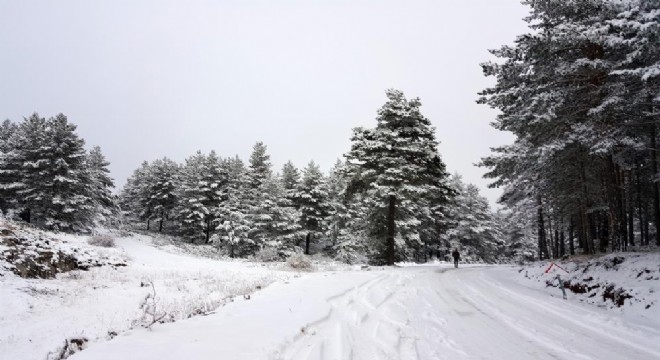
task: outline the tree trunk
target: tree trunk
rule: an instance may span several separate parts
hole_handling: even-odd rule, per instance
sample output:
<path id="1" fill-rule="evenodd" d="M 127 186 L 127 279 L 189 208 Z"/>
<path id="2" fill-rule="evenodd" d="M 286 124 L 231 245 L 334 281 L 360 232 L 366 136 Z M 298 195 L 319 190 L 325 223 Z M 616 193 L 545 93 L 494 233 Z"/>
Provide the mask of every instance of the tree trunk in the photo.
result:
<path id="1" fill-rule="evenodd" d="M 605 216 L 602 216 L 602 221 L 599 238 L 600 238 L 599 249 L 600 252 L 606 252 L 608 245 L 608 241 L 611 235 L 610 229 L 611 225 L 610 217 L 606 213 Z"/>
<path id="2" fill-rule="evenodd" d="M 618 231 L 619 233 L 617 237 L 618 238 L 617 249 L 618 251 L 622 251 L 628 243 L 628 236 L 626 200 L 626 179 L 625 172 L 618 167 L 618 202 L 619 208 Z"/>
<path id="3" fill-rule="evenodd" d="M 635 246 L 634 233 L 634 211 L 633 188 L 632 173 L 630 172 L 628 177 L 627 192 L 627 198 L 626 196 L 627 204 L 627 218 L 628 241 L 624 245 L 624 250 L 627 251 L 628 249 L 628 245 Z"/>
<path id="4" fill-rule="evenodd" d="M 394 239 L 395 235 L 395 211 L 396 207 L 395 205 L 396 199 L 394 195 L 389 195 L 389 203 L 387 219 L 387 223 L 388 227 L 386 245 L 386 259 L 387 265 L 394 265 L 395 259 L 395 243 Z"/>
<path id="5" fill-rule="evenodd" d="M 308 232 L 306 236 L 305 249 L 305 254 L 308 255 L 310 254 L 309 250 L 310 246 L 311 232 Z"/>
<path id="6" fill-rule="evenodd" d="M 21 212 L 20 216 L 25 222 L 30 223 L 31 223 L 31 211 L 28 207 L 28 209 L 26 209 L 22 212 Z"/>
<path id="7" fill-rule="evenodd" d="M 539 260 L 543 260 L 549 257 L 547 251 L 548 251 L 546 243 L 545 234 L 544 217 L 543 213 L 542 200 L 540 194 L 537 198 L 538 212 L 537 220 L 538 236 Z"/>
<path id="8" fill-rule="evenodd" d="M 644 222 L 643 210 L 641 198 L 641 192 L 640 171 L 640 167 L 638 162 L 635 170 L 636 176 L 636 192 L 637 198 L 638 216 L 640 236 L 640 245 L 645 245 L 645 241 Z"/>
<path id="9" fill-rule="evenodd" d="M 162 232 L 164 219 L 164 213 L 165 212 L 161 211 L 161 214 L 159 222 L 159 232 L 163 233 Z"/>
<path id="10" fill-rule="evenodd" d="M 656 232 L 655 241 L 656 239 L 656 245 L 660 245 L 660 237 L 658 233 L 660 228 L 660 190 L 658 186 L 658 183 L 655 179 L 658 175 L 657 152 L 657 143 L 656 139 L 657 135 L 657 128 L 654 123 L 651 127 L 650 135 L 651 145 L 650 153 L 651 157 L 651 161 L 652 179 L 654 179 L 652 182 L 653 190 L 653 203 L 654 221 Z"/>
<path id="11" fill-rule="evenodd" d="M 547 232 L 548 236 L 546 236 L 546 241 L 547 241 L 549 236 L 549 239 L 548 246 L 549 250 L 548 252 L 549 254 L 549 258 L 556 258 L 555 246 L 555 242 L 553 238 L 553 234 L 552 217 L 550 216 L 548 217 L 547 218 Z"/>
<path id="12" fill-rule="evenodd" d="M 553 246 L 554 246 L 553 250 L 554 256 L 555 259 L 560 257 L 560 247 L 559 243 L 560 239 L 559 236 L 559 232 L 556 225 L 555 224 L 554 235 Z"/>
<path id="13" fill-rule="evenodd" d="M 569 254 L 571 255 L 575 255 L 574 236 L 574 224 L 573 217 L 571 217 L 569 228 Z"/>
<path id="14" fill-rule="evenodd" d="M 210 238 L 210 218 L 207 217 L 205 220 L 205 243 L 207 243 L 208 245 Z"/>
<path id="15" fill-rule="evenodd" d="M 562 229 L 561 233 L 560 234 L 560 250 L 559 248 L 560 253 L 560 257 L 564 257 L 566 255 L 565 240 L 564 230 Z"/>
<path id="16" fill-rule="evenodd" d="M 147 219 L 147 231 L 151 230 L 150 229 L 150 219 Z"/>
<path id="17" fill-rule="evenodd" d="M 584 245 L 583 249 L 584 253 L 589 254 L 594 254 L 595 252 L 594 236 L 590 231 L 592 222 L 589 221 L 591 216 L 587 213 L 587 209 L 589 205 L 589 200 L 586 177 L 586 172 L 584 162 L 580 162 L 581 171 L 581 175 L 582 189 L 583 195 L 582 193 L 584 203 L 581 210 L 581 224 L 583 233 Z"/>
<path id="18" fill-rule="evenodd" d="M 592 213 L 588 216 L 589 220 L 591 237 L 593 239 L 594 243 L 594 254 L 596 251 L 596 242 L 600 242 L 601 232 L 601 224 L 598 222 L 600 219 L 597 213 Z"/>
<path id="19" fill-rule="evenodd" d="M 645 241 L 644 245 L 648 246 L 650 242 L 649 227 L 649 220 L 648 220 L 650 216 L 649 213 L 648 205 L 644 203 L 644 220 L 645 218 L 644 225 L 644 233 Z"/>

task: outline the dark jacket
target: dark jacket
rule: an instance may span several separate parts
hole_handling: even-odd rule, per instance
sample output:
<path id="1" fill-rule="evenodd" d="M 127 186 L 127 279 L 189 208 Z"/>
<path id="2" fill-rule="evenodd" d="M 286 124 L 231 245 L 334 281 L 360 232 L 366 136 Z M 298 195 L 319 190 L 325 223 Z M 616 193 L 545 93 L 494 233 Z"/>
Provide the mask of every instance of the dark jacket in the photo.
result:
<path id="1" fill-rule="evenodd" d="M 455 259 L 460 259 L 460 253 L 456 250 L 455 249 L 452 253 L 452 257 Z"/>

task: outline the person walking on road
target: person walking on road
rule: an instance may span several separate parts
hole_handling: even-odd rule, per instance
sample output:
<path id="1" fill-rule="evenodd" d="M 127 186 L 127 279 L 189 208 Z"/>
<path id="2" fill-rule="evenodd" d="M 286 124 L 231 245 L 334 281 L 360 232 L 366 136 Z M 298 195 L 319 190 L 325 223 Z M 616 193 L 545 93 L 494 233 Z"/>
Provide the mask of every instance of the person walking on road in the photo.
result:
<path id="1" fill-rule="evenodd" d="M 458 268 L 458 264 L 460 259 L 460 255 L 459 251 L 455 248 L 452 253 L 452 258 L 453 256 L 455 268 Z"/>

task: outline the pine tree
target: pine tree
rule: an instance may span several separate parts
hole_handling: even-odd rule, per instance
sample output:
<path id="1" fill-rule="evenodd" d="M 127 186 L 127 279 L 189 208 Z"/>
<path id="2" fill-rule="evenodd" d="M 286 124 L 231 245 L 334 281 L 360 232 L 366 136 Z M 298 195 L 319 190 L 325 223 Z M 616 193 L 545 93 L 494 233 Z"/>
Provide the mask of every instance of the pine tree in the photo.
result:
<path id="1" fill-rule="evenodd" d="M 144 161 L 133 173 L 128 179 L 119 196 L 119 204 L 123 215 L 131 221 L 139 221 L 146 222 L 146 229 L 150 231 L 150 223 L 153 213 L 151 206 L 149 186 L 152 181 L 152 168 L 148 162 Z"/>
<path id="2" fill-rule="evenodd" d="M 329 213 L 328 202 L 328 192 L 324 177 L 319 168 L 312 160 L 303 171 L 303 178 L 298 191 L 295 197 L 295 202 L 299 204 L 300 216 L 300 222 L 303 228 L 306 232 L 305 243 L 305 253 L 310 254 L 310 243 L 315 234 L 322 234 L 326 225 L 325 223 Z"/>
<path id="3" fill-rule="evenodd" d="M 179 187 L 179 166 L 175 161 L 165 158 L 157 160 L 153 162 L 150 182 L 148 185 L 148 196 L 149 194 L 148 208 L 151 209 L 151 220 L 158 221 L 159 225 L 158 231 L 162 233 L 165 220 L 169 220 L 177 203 L 177 190 Z"/>
<path id="4" fill-rule="evenodd" d="M 193 240 L 202 239 L 208 244 L 218 225 L 216 212 L 217 208 L 226 196 L 227 172 L 218 156 L 213 151 L 207 156 L 199 152 L 186 160 L 186 164 L 181 173 L 181 187 L 179 191 L 179 213 L 187 236 Z"/>
<path id="5" fill-rule="evenodd" d="M 6 213 L 10 208 L 12 203 L 16 200 L 15 194 L 10 185 L 16 183 L 15 176 L 12 176 L 12 173 L 10 161 L 10 154 L 14 149 L 14 143 L 10 140 L 18 131 L 18 126 L 14 123 L 7 119 L 0 126 L 0 213 Z M 18 164 L 13 164 L 15 168 Z"/>
<path id="6" fill-rule="evenodd" d="M 262 142 L 257 142 L 254 146 L 249 161 L 249 177 L 250 187 L 253 189 L 258 189 L 266 179 L 270 178 L 272 174 L 272 166 L 270 160 L 270 155 L 267 154 L 267 146 Z"/>
<path id="7" fill-rule="evenodd" d="M 61 113 L 47 122 L 48 141 L 48 150 L 46 163 L 50 165 L 44 172 L 45 178 L 41 179 L 40 190 L 40 196 L 45 207 L 44 216 L 44 224 L 47 228 L 66 231 L 73 231 L 88 230 L 92 223 L 94 216 L 94 195 L 91 191 L 91 181 L 87 168 L 87 155 L 84 149 L 84 141 L 77 136 L 75 132 L 76 126 L 68 122 L 66 116 Z"/>
<path id="8" fill-rule="evenodd" d="M 293 244 L 298 234 L 299 226 L 296 221 L 298 216 L 295 211 L 286 200 L 284 189 L 282 183 L 278 177 L 272 175 L 270 157 L 267 153 L 267 147 L 261 142 L 257 142 L 250 157 L 249 166 L 246 176 L 247 183 L 243 190 L 243 208 L 242 213 L 246 214 L 246 219 L 249 224 L 248 236 L 249 242 L 245 244 L 244 252 L 253 253 L 265 247 L 271 247 L 283 251 L 287 251 L 293 248 Z"/>
<path id="9" fill-rule="evenodd" d="M 295 251 L 294 248 L 301 236 L 300 232 L 301 226 L 297 223 L 301 213 L 293 207 L 289 206 L 289 202 L 286 199 L 282 181 L 276 176 L 272 176 L 264 181 L 261 186 L 260 197 L 257 203 L 262 205 L 257 209 L 253 209 L 252 214 L 255 221 L 253 224 L 256 230 L 258 235 L 262 236 L 261 241 L 262 246 L 276 249 L 283 257 Z"/>
<path id="10" fill-rule="evenodd" d="M 513 46 L 505 46 L 491 52 L 504 61 L 483 64 L 485 75 L 497 77 L 497 85 L 483 91 L 480 101 L 502 111 L 493 125 L 498 129 L 512 132 L 516 137 L 515 144 L 495 149 L 495 154 L 483 160 L 483 164 L 491 169 L 488 176 L 496 180 L 493 185 L 520 189 L 511 192 L 522 196 L 514 196 L 519 202 L 536 203 L 539 253 L 541 257 L 561 255 L 566 232 L 576 232 L 580 249 L 587 253 L 625 248 L 634 241 L 636 216 L 642 240 L 648 241 L 647 220 L 652 216 L 657 229 L 660 222 L 660 190 L 654 179 L 658 169 L 656 151 L 648 151 L 657 147 L 657 94 L 660 89 L 659 52 L 657 42 L 659 29 L 657 0 L 620 2 L 601 0 L 569 2 L 557 0 L 528 0 L 532 13 L 527 19 L 533 31 L 518 37 Z"/>
<path id="11" fill-rule="evenodd" d="M 477 187 L 471 184 L 465 184 L 460 175 L 456 174 L 451 177 L 451 185 L 456 191 L 457 195 L 452 199 L 448 211 L 448 220 L 452 223 L 444 236 L 447 242 L 447 250 L 457 248 L 461 249 L 461 257 L 467 260 L 493 262 L 497 261 L 504 245 L 502 240 L 498 223 L 490 209 L 487 199 L 480 195 Z"/>
<path id="12" fill-rule="evenodd" d="M 337 251 L 338 241 L 343 229 L 345 229 L 348 218 L 348 212 L 346 204 L 346 196 L 347 181 L 344 175 L 345 165 L 339 158 L 331 170 L 327 178 L 327 203 L 328 213 L 326 219 L 326 231 L 325 235 L 329 240 L 332 250 L 336 255 Z"/>
<path id="13" fill-rule="evenodd" d="M 287 200 L 292 204 L 290 205 L 298 207 L 299 205 L 295 203 L 295 195 L 297 191 L 300 184 L 300 174 L 299 170 L 295 167 L 291 161 L 286 162 L 282 169 L 282 182 L 284 190 L 284 195 Z"/>
<path id="14" fill-rule="evenodd" d="M 9 192 L 15 203 L 14 207 L 21 212 L 21 218 L 30 223 L 38 221 L 42 218 L 45 207 L 41 185 L 43 181 L 48 179 L 46 170 L 51 165 L 48 155 L 49 149 L 46 119 L 35 113 L 28 118 L 24 118 L 14 136 L 10 138 L 11 150 L 7 155 L 3 164 L 4 183 L 3 190 Z"/>
<path id="15" fill-rule="evenodd" d="M 370 217 L 371 222 L 374 226 L 370 234 L 385 241 L 377 243 L 381 248 L 377 251 L 383 256 L 382 261 L 388 264 L 394 264 L 395 260 L 405 258 L 410 247 L 417 249 L 424 247 L 419 236 L 420 208 L 429 204 L 443 204 L 451 195 L 451 190 L 446 184 L 447 175 L 444 164 L 437 151 L 437 142 L 430 121 L 420 113 L 421 102 L 417 99 L 407 100 L 401 91 L 387 90 L 388 100 L 378 112 L 377 125 L 374 129 L 354 128 L 351 151 L 346 155 L 352 179 L 349 188 L 351 193 L 364 193 L 376 200 L 376 206 Z"/>
<path id="16" fill-rule="evenodd" d="M 14 123 L 7 119 L 0 124 L 0 153 L 5 154 L 9 152 L 12 148 L 9 140 L 12 136 L 18 130 L 18 126 Z"/>
<path id="17" fill-rule="evenodd" d="M 87 156 L 87 166 L 88 176 L 90 180 L 90 191 L 95 207 L 94 212 L 96 216 L 102 223 L 108 221 L 108 218 L 114 215 L 118 209 L 111 191 L 114 187 L 113 179 L 109 175 L 110 172 L 108 168 L 110 164 L 106 159 L 99 146 L 94 146 Z"/>
<path id="18" fill-rule="evenodd" d="M 243 162 L 240 158 L 236 157 L 225 160 L 225 167 L 228 172 L 228 179 L 226 196 L 225 201 L 221 202 L 215 211 L 220 223 L 217 227 L 218 235 L 214 240 L 215 246 L 226 248 L 230 257 L 243 256 L 253 253 L 255 249 L 255 242 L 248 237 L 251 226 L 249 219 L 250 211 L 249 202 L 249 186 L 247 170 Z"/>

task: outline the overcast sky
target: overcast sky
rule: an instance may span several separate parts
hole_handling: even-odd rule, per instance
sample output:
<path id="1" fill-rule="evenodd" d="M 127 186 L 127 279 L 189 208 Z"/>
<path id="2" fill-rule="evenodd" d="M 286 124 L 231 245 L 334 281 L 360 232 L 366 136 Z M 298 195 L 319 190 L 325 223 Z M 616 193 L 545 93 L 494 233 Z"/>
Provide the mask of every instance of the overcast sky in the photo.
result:
<path id="1" fill-rule="evenodd" d="M 85 139 L 88 147 L 99 144 L 111 164 L 110 169 L 119 187 L 141 162 L 166 156 L 181 162 L 198 149 L 207 152 L 214 149 L 222 156 L 238 155 L 246 161 L 256 140 L 266 143 L 276 171 L 289 159 L 301 168 L 314 159 L 326 172 L 350 147 L 351 128 L 358 126 L 375 127 L 376 110 L 386 101 L 386 88 L 402 89 L 408 98 L 421 97 L 422 111 L 436 127 L 441 152 L 450 172 L 460 173 L 494 203 L 501 190 L 486 189 L 487 180 L 481 178 L 484 169 L 472 166 L 493 147 L 511 142 L 513 138 L 489 127 L 497 112 L 475 102 L 478 92 L 494 82 L 483 77 L 479 63 L 493 58 L 486 50 L 508 44 L 527 29 L 522 19 L 528 13 L 518 0 L 356 0 L 116 1 L 48 1 L 0 0 L 0 118 L 18 121 L 36 111 L 45 118 L 63 112 L 78 128 L 78 134 Z"/>

